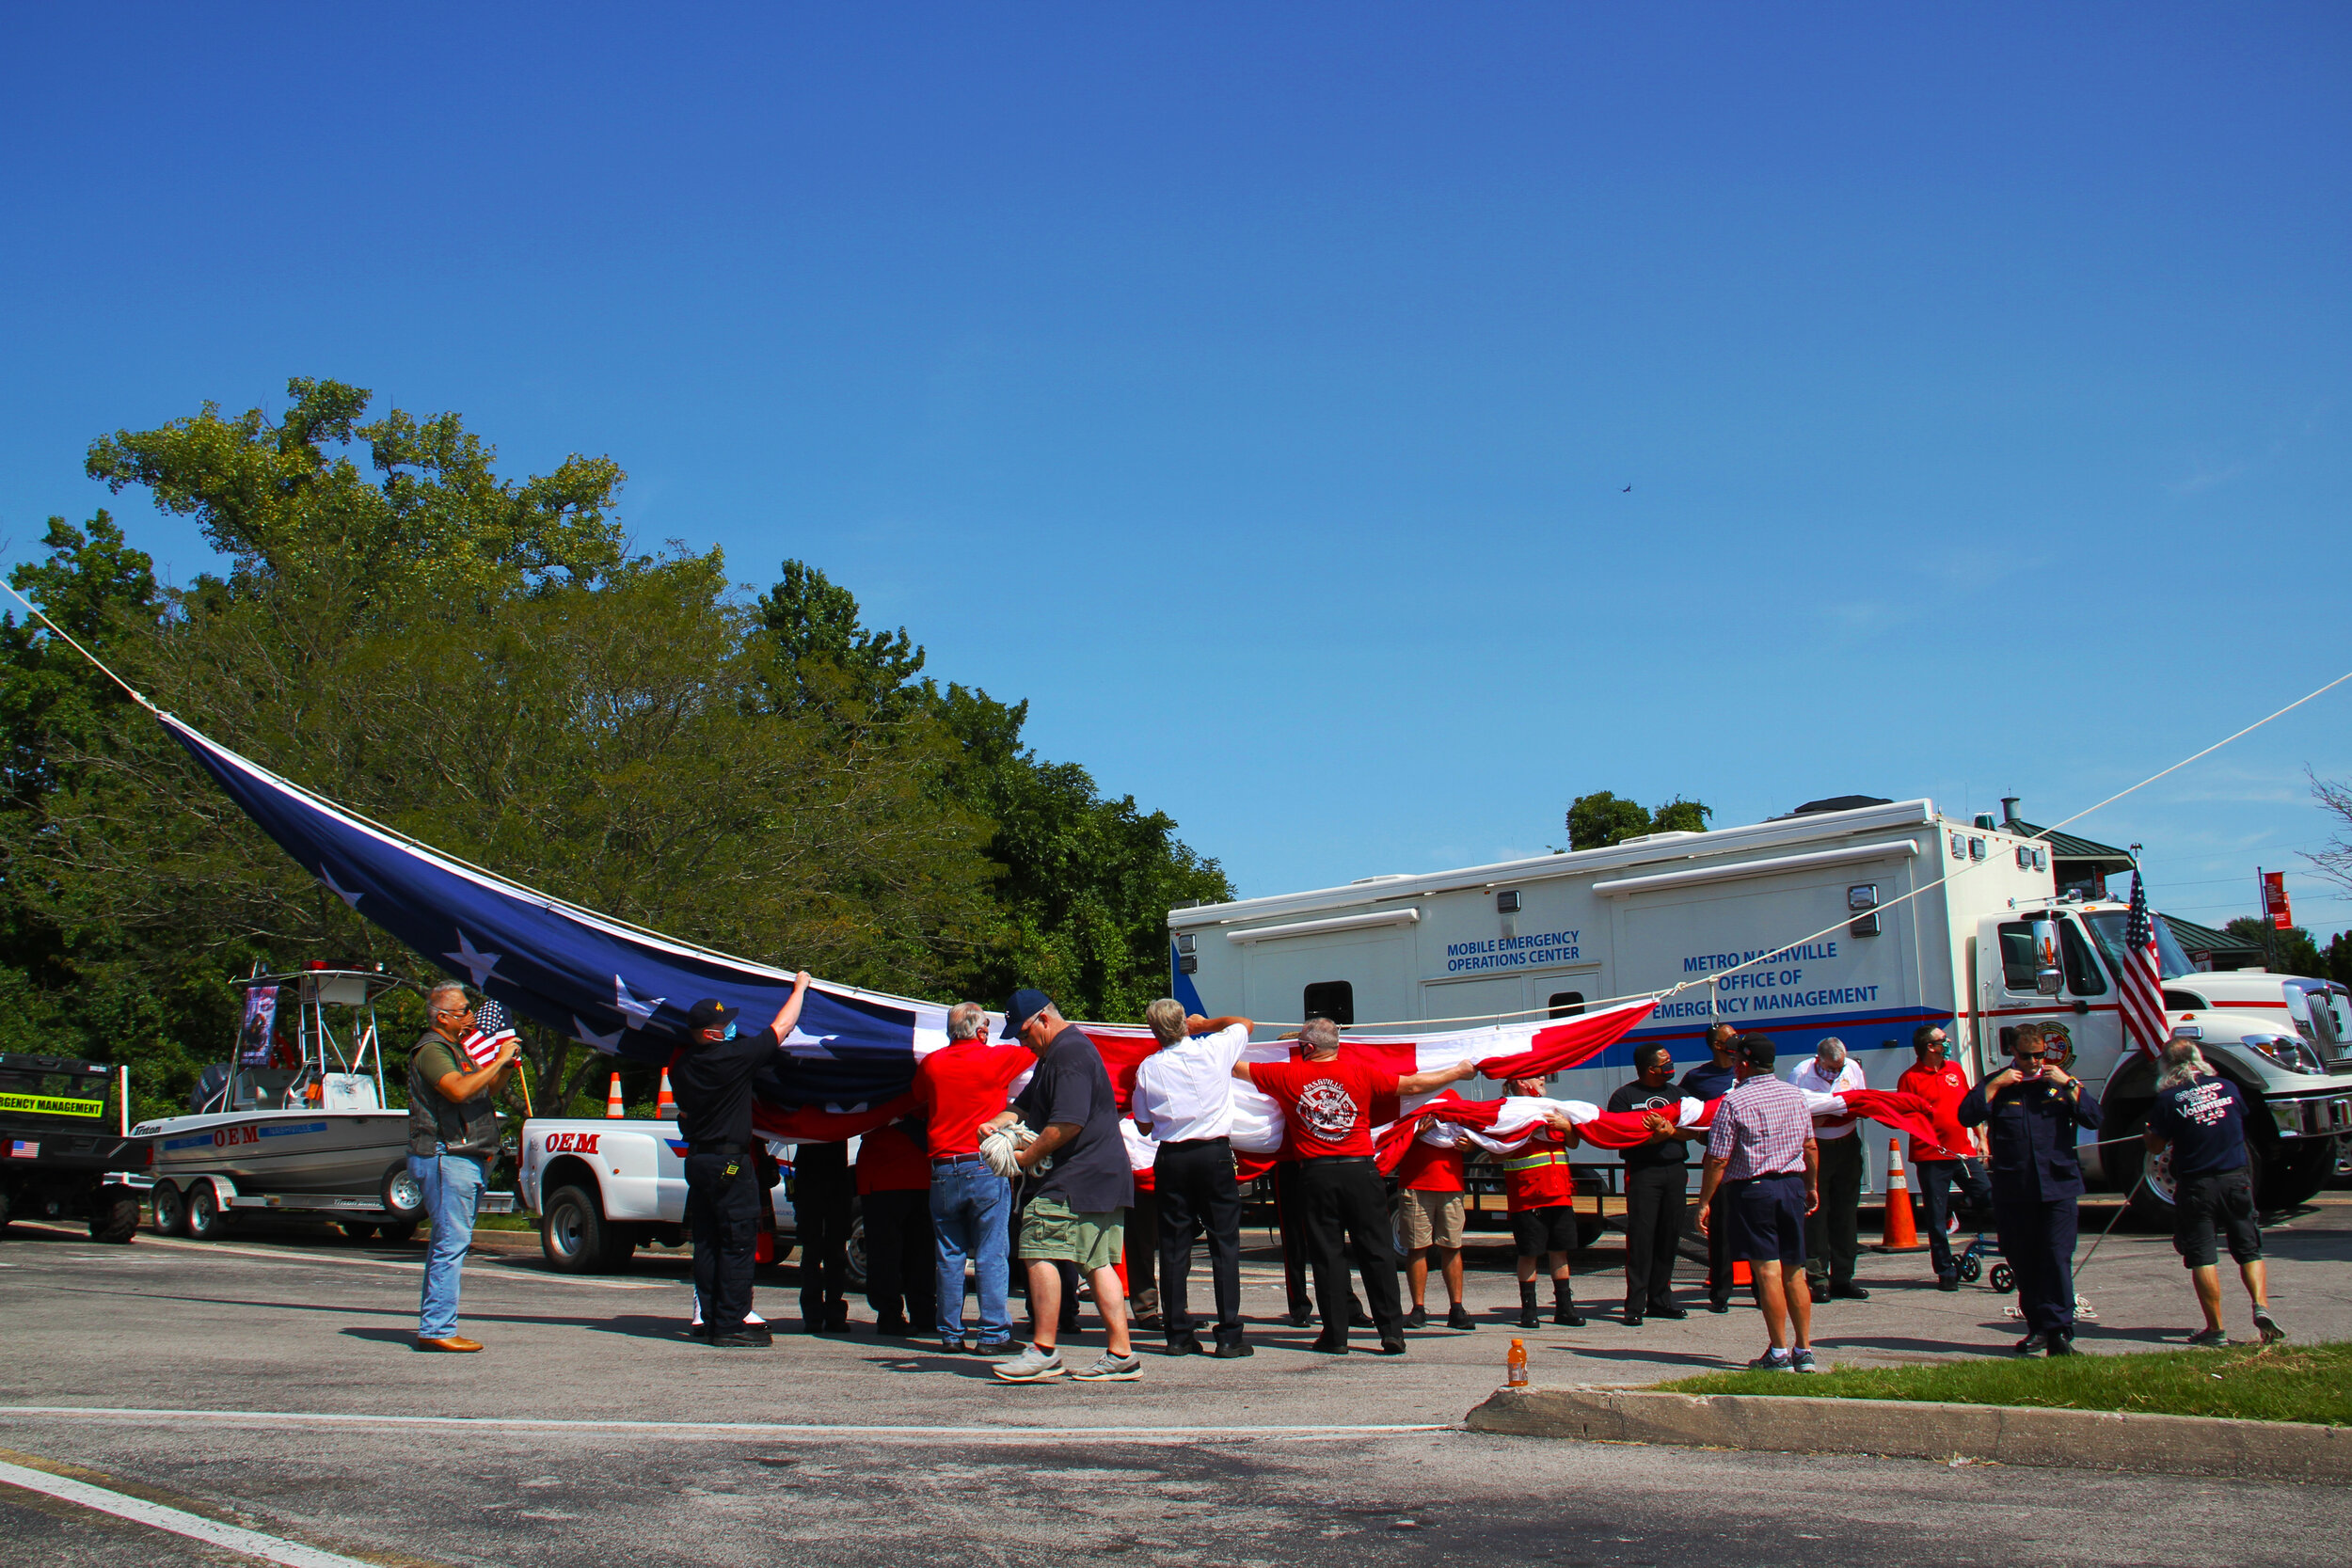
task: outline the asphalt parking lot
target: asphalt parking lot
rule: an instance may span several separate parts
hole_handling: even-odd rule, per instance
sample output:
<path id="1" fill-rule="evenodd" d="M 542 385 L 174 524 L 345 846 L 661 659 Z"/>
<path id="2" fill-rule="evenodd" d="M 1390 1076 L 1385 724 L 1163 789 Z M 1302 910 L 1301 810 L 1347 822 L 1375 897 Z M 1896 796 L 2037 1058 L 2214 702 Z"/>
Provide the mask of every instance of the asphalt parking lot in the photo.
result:
<path id="1" fill-rule="evenodd" d="M 289 1545 L 277 1560 L 501 1563 L 968 1562 L 1368 1563 L 1508 1560 L 1620 1565 L 1837 1557 L 1882 1562 L 2336 1562 L 2342 1555 L 2333 1493 L 2285 1486 L 1514 1440 L 1446 1430 L 1502 1380 L 1515 1291 L 1492 1252 L 1470 1275 L 1476 1332 L 1420 1332 L 1406 1358 L 1320 1358 L 1284 1323 L 1279 1265 L 1262 1249 L 1249 1257 L 1245 1300 L 1259 1354 L 1240 1363 L 1150 1356 L 1136 1385 L 1003 1386 L 978 1359 L 949 1359 L 900 1340 L 781 1334 L 771 1352 L 713 1352 L 685 1338 L 684 1254 L 644 1253 L 626 1275 L 570 1279 L 544 1271 L 529 1236 L 486 1236 L 467 1276 L 463 1328 L 489 1346 L 477 1357 L 412 1353 L 418 1250 L 355 1246 L 312 1230 L 103 1248 L 64 1228 L 16 1226 L 1 1243 L 0 1463 L 99 1486 L 95 1506 L 0 1479 L 0 1562 L 255 1561 L 108 1509 L 109 1497 L 223 1521 Z M 1990 1289 L 1935 1293 L 1921 1257 L 1865 1256 L 1871 1301 L 1823 1306 L 1815 1337 L 1827 1360 L 1878 1362 L 1999 1354 L 2018 1334 Z M 1744 1305 L 1728 1315 L 1525 1332 L 1536 1384 L 1650 1382 L 1743 1360 L 1761 1345 L 1757 1314 Z M 2109 1352 L 2177 1342 L 2197 1319 L 2167 1240 L 2118 1232 L 2080 1280 L 2099 1316 L 2081 1346 Z M 2352 1338 L 2352 1202 L 2333 1194 L 2270 1232 L 2274 1304 L 2296 1338 Z M 1580 1259 L 1585 1306 L 1615 1305 L 1613 1236 Z M 781 1328 L 795 1323 L 789 1266 L 759 1296 Z"/>

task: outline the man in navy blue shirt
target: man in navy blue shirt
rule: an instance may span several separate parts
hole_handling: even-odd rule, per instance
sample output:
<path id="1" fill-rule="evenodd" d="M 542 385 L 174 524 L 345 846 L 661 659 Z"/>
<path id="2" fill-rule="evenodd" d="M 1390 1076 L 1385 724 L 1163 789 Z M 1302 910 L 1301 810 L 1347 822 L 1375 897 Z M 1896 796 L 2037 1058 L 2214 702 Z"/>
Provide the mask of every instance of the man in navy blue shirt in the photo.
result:
<path id="1" fill-rule="evenodd" d="M 2028 1332 L 2016 1347 L 2020 1354 L 2074 1354 L 2073 1258 L 2078 1229 L 2078 1201 L 2085 1188 L 2075 1151 L 2077 1127 L 2097 1130 L 2102 1120 L 2100 1105 L 2057 1057 L 2047 1055 L 2042 1026 L 2028 1023 L 2014 1032 L 2014 1064 L 1971 1088 L 1957 1109 L 1961 1126 L 1986 1125 L 1990 1141 L 1990 1185 L 2000 1248 L 2016 1274 L 2020 1303 Z"/>
<path id="2" fill-rule="evenodd" d="M 1720 1098 L 1733 1088 L 1738 1077 L 1738 1031 L 1728 1023 L 1718 1022 L 1709 1026 L 1705 1038 L 1711 1059 L 1689 1069 L 1677 1085 L 1683 1095 L 1707 1102 Z M 1719 1192 L 1710 1205 L 1704 1232 L 1708 1243 L 1709 1312 L 1727 1314 L 1733 1288 L 1733 1260 L 1728 1252 L 1730 1231 L 1724 1195 Z"/>
<path id="3" fill-rule="evenodd" d="M 2212 1072 L 2194 1039 L 2175 1037 L 2163 1052 L 2156 1098 L 2150 1111 L 2144 1141 L 2152 1158 L 2169 1146 L 2174 1192 L 2175 1246 L 2190 1272 L 2206 1327 L 2189 1337 L 2191 1346 L 2217 1347 L 2228 1343 L 2222 1324 L 2216 1229 L 2218 1221 L 2250 1299 L 2253 1322 L 2265 1344 L 2286 1337 L 2266 1307 L 2266 1273 L 2245 1141 L 2245 1103 L 2234 1085 Z"/>

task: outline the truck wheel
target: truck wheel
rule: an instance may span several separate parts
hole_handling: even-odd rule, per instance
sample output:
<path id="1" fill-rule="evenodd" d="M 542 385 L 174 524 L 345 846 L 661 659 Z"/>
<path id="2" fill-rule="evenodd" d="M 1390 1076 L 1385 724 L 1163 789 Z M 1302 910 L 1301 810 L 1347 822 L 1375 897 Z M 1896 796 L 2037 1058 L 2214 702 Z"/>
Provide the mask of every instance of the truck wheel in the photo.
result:
<path id="1" fill-rule="evenodd" d="M 846 1290 L 862 1291 L 866 1288 L 867 1264 L 867 1242 L 864 1218 L 861 1212 L 852 1221 L 844 1248 Z"/>
<path id="2" fill-rule="evenodd" d="M 153 1225 L 157 1234 L 167 1236 L 185 1235 L 188 1220 L 187 1199 L 177 1185 L 168 1180 L 159 1180 L 152 1191 Z"/>
<path id="3" fill-rule="evenodd" d="M 424 1218 L 425 1197 L 422 1182 L 411 1173 L 405 1160 L 389 1167 L 379 1182 L 380 1205 L 397 1218 L 413 1222 Z"/>
<path id="4" fill-rule="evenodd" d="M 400 1221 L 383 1225 L 377 1230 L 378 1238 L 387 1245 L 403 1245 L 413 1240 L 419 1226 L 416 1221 Z"/>
<path id="5" fill-rule="evenodd" d="M 123 1244 L 130 1242 L 139 1227 L 141 1203 L 136 1195 L 123 1195 L 101 1197 L 88 1221 L 89 1233 L 93 1241 L 108 1244 Z"/>
<path id="6" fill-rule="evenodd" d="M 2113 1139 L 2107 1146 L 2104 1157 L 2111 1185 L 2129 1196 L 2123 1221 L 2127 1227 L 2137 1232 L 2170 1233 L 2174 1226 L 2173 1205 L 2140 1179 L 2146 1167 L 2147 1151 L 2138 1135 L 2145 1131 L 2148 1107 L 2145 1103 L 2122 1109 L 2116 1120 L 2122 1125 L 2113 1132 L 2103 1131 L 2102 1136 Z"/>
<path id="7" fill-rule="evenodd" d="M 2265 1215 L 2287 1212 L 2304 1205 L 2322 1189 L 2332 1173 L 2335 1158 L 2334 1140 L 2326 1137 L 2268 1141 L 2258 1151 L 2252 1139 L 2248 1143 L 2258 1208 Z"/>
<path id="8" fill-rule="evenodd" d="M 220 1207 L 216 1190 L 210 1180 L 199 1180 L 192 1184 L 187 1202 L 187 1228 L 190 1238 L 200 1241 L 219 1240 L 225 1236 L 230 1225 L 230 1214 Z"/>
<path id="9" fill-rule="evenodd" d="M 576 1275 L 595 1272 L 604 1266 L 607 1227 L 596 1195 L 575 1184 L 558 1188 L 548 1199 L 542 1214 L 541 1232 L 543 1254 L 548 1266 L 558 1272 Z"/>

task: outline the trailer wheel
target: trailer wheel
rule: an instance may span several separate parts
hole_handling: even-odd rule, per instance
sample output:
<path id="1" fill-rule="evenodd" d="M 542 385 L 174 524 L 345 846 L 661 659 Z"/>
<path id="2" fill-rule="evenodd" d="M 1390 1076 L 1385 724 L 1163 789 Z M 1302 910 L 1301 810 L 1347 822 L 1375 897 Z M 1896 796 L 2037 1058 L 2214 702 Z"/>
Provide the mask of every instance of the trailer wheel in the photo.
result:
<path id="1" fill-rule="evenodd" d="M 388 1245 L 400 1245 L 405 1244 L 413 1240 L 419 1226 L 416 1221 L 401 1221 L 381 1226 L 376 1232 L 380 1240 Z"/>
<path id="2" fill-rule="evenodd" d="M 548 1266 L 558 1272 L 576 1275 L 596 1272 L 604 1266 L 607 1226 L 596 1195 L 575 1184 L 557 1188 L 546 1202 L 540 1226 L 543 1254 Z"/>
<path id="3" fill-rule="evenodd" d="M 388 1168 L 380 1181 L 379 1196 L 382 1207 L 398 1218 L 412 1221 L 421 1219 L 424 1216 L 425 1196 L 422 1183 L 410 1170 L 404 1160 Z"/>
<path id="4" fill-rule="evenodd" d="M 158 1181 L 152 1192 L 153 1226 L 158 1235 L 178 1236 L 187 1233 L 188 1207 L 186 1197 L 176 1184 L 167 1180 Z"/>
<path id="5" fill-rule="evenodd" d="M 187 1232 L 192 1239 L 202 1241 L 218 1240 L 225 1236 L 231 1223 L 230 1214 L 221 1207 L 216 1189 L 210 1180 L 199 1180 L 192 1184 L 187 1202 Z"/>
<path id="6" fill-rule="evenodd" d="M 141 1204 L 137 1195 L 122 1194 L 112 1197 L 102 1196 L 88 1220 L 89 1234 L 94 1242 L 109 1244 L 123 1244 L 129 1243 L 139 1227 Z"/>

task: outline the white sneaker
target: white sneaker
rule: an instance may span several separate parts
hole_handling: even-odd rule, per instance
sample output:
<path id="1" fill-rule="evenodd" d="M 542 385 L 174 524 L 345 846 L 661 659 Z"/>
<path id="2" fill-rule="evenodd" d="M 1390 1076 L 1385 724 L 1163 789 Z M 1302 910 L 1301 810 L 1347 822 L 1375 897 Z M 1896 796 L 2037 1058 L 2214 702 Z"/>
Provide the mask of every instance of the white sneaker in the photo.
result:
<path id="1" fill-rule="evenodd" d="M 1140 1356 L 1131 1354 L 1121 1357 L 1106 1350 L 1091 1365 L 1073 1374 L 1081 1381 L 1135 1381 L 1141 1377 Z"/>
<path id="2" fill-rule="evenodd" d="M 1017 1354 L 994 1365 L 993 1373 L 1000 1380 L 1019 1383 L 1047 1381 L 1065 1376 L 1066 1369 L 1057 1349 L 1041 1351 L 1032 1343 Z"/>

